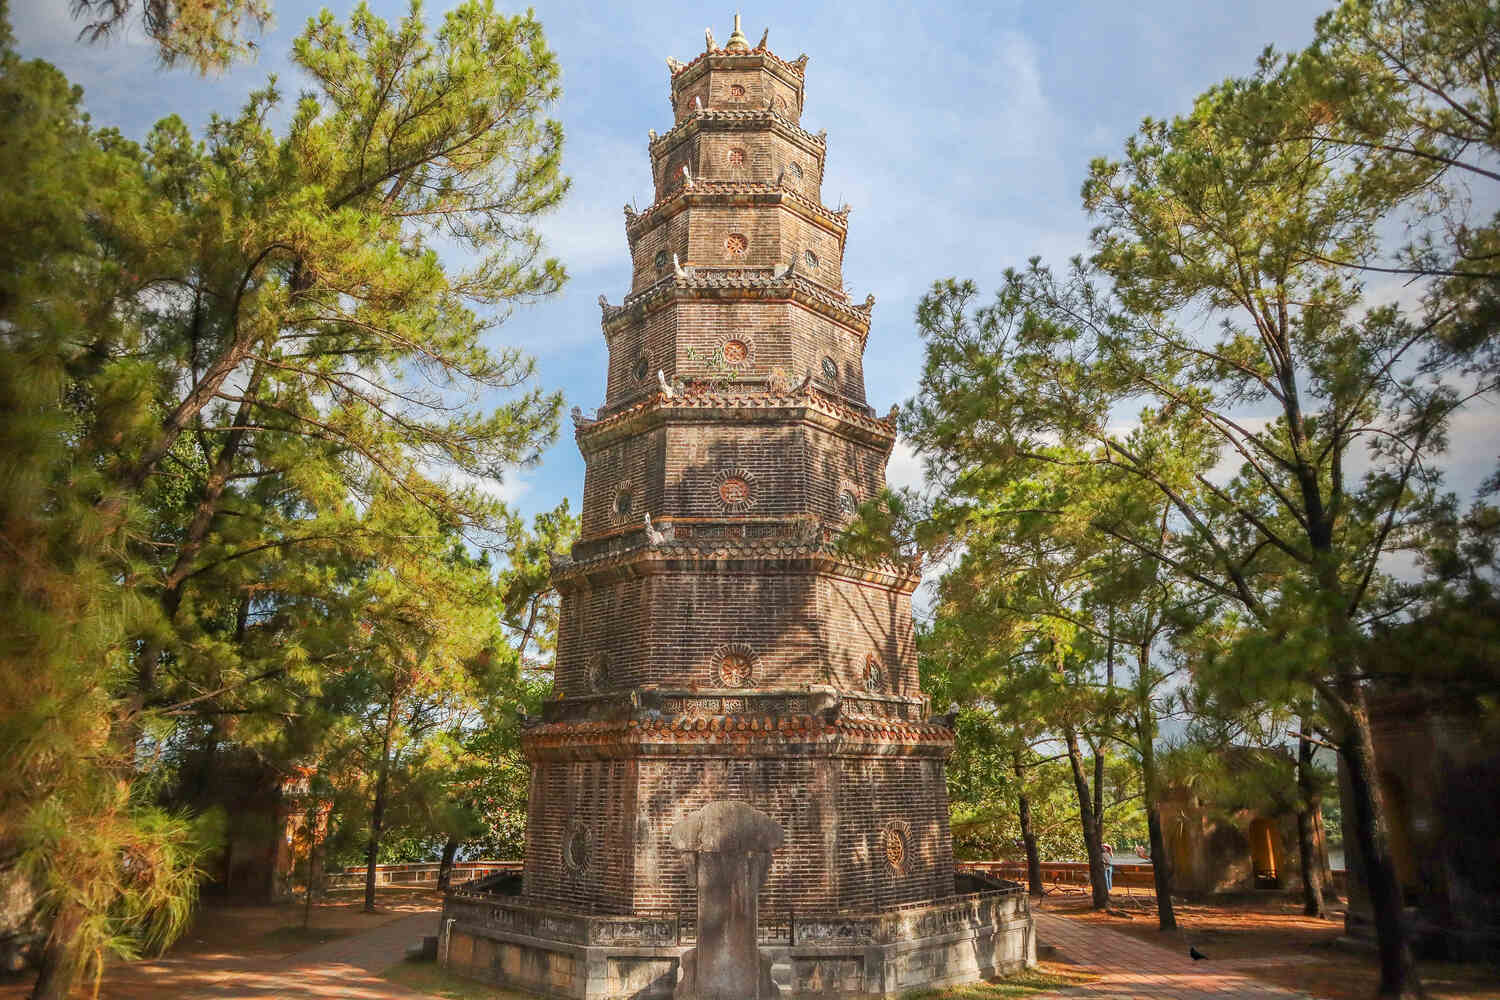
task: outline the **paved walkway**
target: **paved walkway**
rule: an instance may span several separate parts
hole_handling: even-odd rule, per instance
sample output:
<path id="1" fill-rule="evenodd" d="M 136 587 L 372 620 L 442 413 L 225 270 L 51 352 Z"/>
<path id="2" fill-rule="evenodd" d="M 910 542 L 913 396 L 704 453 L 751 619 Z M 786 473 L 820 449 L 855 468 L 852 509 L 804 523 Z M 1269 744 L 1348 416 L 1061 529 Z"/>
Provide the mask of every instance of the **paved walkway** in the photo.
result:
<path id="1" fill-rule="evenodd" d="M 1098 983 L 1054 992 L 1047 997 L 1085 997 L 1097 1000 L 1311 1000 L 1309 996 L 1264 983 L 1237 970 L 1242 966 L 1266 965 L 1266 961 L 1253 959 L 1216 964 L 1212 958 L 1201 961 L 1139 940 L 1118 931 L 1052 913 L 1034 910 L 1038 944 L 1057 948 L 1057 958 L 1102 976 Z"/>
<path id="2" fill-rule="evenodd" d="M 335 940 L 286 958 L 270 960 L 235 956 L 195 956 L 191 959 L 142 961 L 120 969 L 100 993 L 105 1000 L 159 1000 L 165 996 L 185 1000 L 260 1000 L 271 997 L 293 1000 L 428 1000 L 422 995 L 379 978 L 379 973 L 402 960 L 407 949 L 424 936 L 436 933 L 439 916 L 435 910 L 404 917 L 348 938 Z"/>

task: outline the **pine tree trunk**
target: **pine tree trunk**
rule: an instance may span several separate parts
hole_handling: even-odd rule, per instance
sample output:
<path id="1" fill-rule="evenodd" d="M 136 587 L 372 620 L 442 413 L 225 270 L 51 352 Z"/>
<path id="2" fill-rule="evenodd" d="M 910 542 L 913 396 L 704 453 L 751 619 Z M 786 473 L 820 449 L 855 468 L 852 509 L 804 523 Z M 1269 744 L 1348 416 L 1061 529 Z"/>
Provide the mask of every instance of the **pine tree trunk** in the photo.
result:
<path id="1" fill-rule="evenodd" d="M 442 853 L 438 875 L 437 886 L 439 890 L 447 890 L 450 885 L 456 853 L 460 845 L 460 841 L 455 836 L 450 835 L 445 843 Z"/>
<path id="2" fill-rule="evenodd" d="M 1093 809 L 1088 781 L 1085 773 L 1076 731 L 1069 725 L 1064 728 L 1069 761 L 1074 780 L 1075 791 L 1079 806 L 1080 820 L 1088 857 L 1091 887 L 1092 904 L 1095 909 L 1107 909 L 1109 902 L 1109 892 L 1106 885 L 1102 843 Z"/>
<path id="3" fill-rule="evenodd" d="M 1154 883 L 1157 902 L 1159 929 L 1163 931 L 1175 930 L 1177 926 L 1172 899 L 1172 871 L 1161 823 L 1159 796 L 1160 780 L 1157 772 L 1154 752 L 1155 726 L 1148 698 L 1141 709 L 1141 750 L 1142 778 Z"/>
<path id="4" fill-rule="evenodd" d="M 1039 898 L 1044 895 L 1042 872 L 1037 839 L 1032 826 L 1029 798 L 1024 792 L 1018 792 L 1018 816 L 1026 858 L 1030 895 Z M 1019 754 L 1013 757 L 1013 769 L 1019 785 L 1024 776 L 1024 769 Z"/>
<path id="5" fill-rule="evenodd" d="M 1172 872 L 1170 859 L 1166 848 L 1164 834 L 1158 805 L 1154 803 L 1147 808 L 1148 832 L 1155 890 L 1157 902 L 1159 929 L 1165 931 L 1178 929 L 1172 899 Z"/>
<path id="6" fill-rule="evenodd" d="M 82 972 L 84 956 L 80 954 L 76 944 L 77 930 L 83 919 L 83 912 L 75 906 L 64 905 L 55 917 L 42 951 L 37 978 L 30 995 L 30 1000 L 68 1000 Z"/>
<path id="7" fill-rule="evenodd" d="M 1093 760 L 1093 799 L 1092 812 L 1096 838 L 1102 846 L 1104 839 L 1104 812 L 1103 791 L 1105 770 L 1102 746 L 1095 746 Z"/>
<path id="8" fill-rule="evenodd" d="M 1362 860 L 1375 923 L 1380 970 L 1379 996 L 1396 998 L 1423 996 L 1413 959 L 1405 923 L 1403 894 L 1391 852 L 1378 790 L 1373 741 L 1366 707 L 1361 692 L 1356 691 L 1351 702 L 1350 720 L 1340 742 L 1349 780 L 1354 834 Z"/>
<path id="9" fill-rule="evenodd" d="M 310 901 L 321 897 L 324 888 L 326 853 L 326 830 L 322 827 L 326 820 L 322 814 L 313 811 L 311 822 L 308 864 L 307 894 Z"/>
<path id="10" fill-rule="evenodd" d="M 1315 825 L 1315 817 L 1320 805 L 1312 770 L 1313 744 L 1304 736 L 1300 736 L 1298 742 L 1298 765 L 1299 809 L 1297 815 L 1298 842 L 1303 881 L 1304 914 L 1324 919 L 1326 913 L 1322 885 L 1323 868 L 1321 854 L 1317 849 Z M 1300 722 L 1303 734 L 1308 731 L 1311 721 L 1305 717 Z"/>
<path id="11" fill-rule="evenodd" d="M 388 707 L 388 715 L 383 738 L 381 762 L 379 768 L 371 817 L 370 833 L 367 850 L 367 872 L 365 888 L 364 911 L 370 913 L 376 912 L 376 869 L 382 832 L 389 772 L 390 749 L 396 714 L 396 706 L 394 696 Z"/>
<path id="12" fill-rule="evenodd" d="M 1381 975 L 1378 996 L 1396 998 L 1424 996 L 1414 962 L 1404 915 L 1404 899 L 1391 850 L 1379 784 L 1375 752 L 1364 686 L 1359 674 L 1357 656 L 1363 640 L 1349 616 L 1332 563 L 1325 563 L 1318 575 L 1318 582 L 1328 600 L 1327 629 L 1333 644 L 1331 660 L 1339 705 L 1329 704 L 1339 722 L 1339 744 L 1350 786 L 1353 835 L 1362 860 L 1374 918 Z"/>

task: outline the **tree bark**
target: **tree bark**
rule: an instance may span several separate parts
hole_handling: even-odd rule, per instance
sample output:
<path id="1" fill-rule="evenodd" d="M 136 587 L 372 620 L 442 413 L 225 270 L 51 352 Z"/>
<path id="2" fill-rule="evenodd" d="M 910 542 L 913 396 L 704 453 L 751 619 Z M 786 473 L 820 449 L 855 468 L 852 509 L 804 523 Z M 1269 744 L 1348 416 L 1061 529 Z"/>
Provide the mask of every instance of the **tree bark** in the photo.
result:
<path id="1" fill-rule="evenodd" d="M 1104 748 L 1114 728 L 1114 690 L 1116 641 L 1115 636 L 1115 609 L 1111 607 L 1109 619 L 1109 632 L 1106 656 L 1106 679 L 1104 709 L 1102 713 L 1104 725 L 1097 737 L 1093 762 L 1094 776 L 1093 807 L 1096 836 L 1102 845 L 1105 839 L 1104 824 L 1104 797 L 1105 771 Z"/>
<path id="2" fill-rule="evenodd" d="M 1172 899 L 1172 875 L 1171 862 L 1166 846 L 1158 805 L 1153 802 L 1147 808 L 1148 833 L 1153 871 L 1153 879 L 1157 902 L 1159 930 L 1168 931 L 1178 929 Z"/>
<path id="3" fill-rule="evenodd" d="M 1101 845 L 1104 841 L 1104 824 L 1103 820 L 1104 806 L 1103 791 L 1104 777 L 1103 741 L 1101 737 L 1098 745 L 1093 746 L 1093 792 L 1092 811 L 1095 835 Z"/>
<path id="4" fill-rule="evenodd" d="M 1105 865 L 1101 846 L 1102 842 L 1093 809 L 1088 781 L 1084 769 L 1076 731 L 1069 725 L 1064 727 L 1069 761 L 1074 780 L 1075 791 L 1079 806 L 1080 820 L 1088 857 L 1091 887 L 1092 904 L 1095 909 L 1106 909 L 1109 903 L 1109 893 L 1105 879 Z"/>
<path id="5" fill-rule="evenodd" d="M 1157 770 L 1154 749 L 1157 727 L 1150 695 L 1150 643 L 1145 643 L 1139 648 L 1138 727 L 1142 773 L 1143 796 L 1147 817 L 1154 886 L 1157 900 L 1159 930 L 1168 931 L 1178 929 L 1172 899 L 1172 870 L 1161 823 L 1159 803 L 1160 795 L 1160 777 Z"/>
<path id="6" fill-rule="evenodd" d="M 1340 744 L 1349 779 L 1354 835 L 1362 860 L 1375 923 L 1380 969 L 1379 996 L 1397 998 L 1423 996 L 1414 963 L 1405 922 L 1403 894 L 1390 848 L 1377 781 L 1373 741 L 1362 693 L 1356 692 Z"/>
<path id="7" fill-rule="evenodd" d="M 83 910 L 65 903 L 60 909 L 54 920 L 43 948 L 37 978 L 30 995 L 30 1000 L 66 1000 L 71 995 L 83 969 L 84 957 L 76 946 L 77 931 L 83 920 Z"/>
<path id="8" fill-rule="evenodd" d="M 1039 898 L 1044 895 L 1042 872 L 1037 839 L 1032 825 L 1029 798 L 1023 791 L 1018 791 L 1018 816 L 1026 858 L 1030 895 Z M 1024 779 L 1024 769 L 1019 753 L 1013 756 L 1014 773 L 1019 785 Z"/>
<path id="9" fill-rule="evenodd" d="M 450 834 L 443 848 L 438 875 L 437 886 L 439 890 L 447 890 L 450 886 L 456 852 L 460 846 L 460 842 L 456 836 Z"/>
<path id="10" fill-rule="evenodd" d="M 387 718 L 383 736 L 381 762 L 379 767 L 371 818 L 370 834 L 367 849 L 367 870 L 364 901 L 364 912 L 376 913 L 376 873 L 383 822 L 389 773 L 390 749 L 396 719 L 396 699 L 393 695 L 389 704 Z"/>
<path id="11" fill-rule="evenodd" d="M 1303 885 L 1304 915 L 1324 918 L 1326 914 L 1322 885 L 1323 867 L 1321 852 L 1317 851 L 1315 817 L 1320 807 L 1319 795 L 1312 772 L 1313 744 L 1304 736 L 1298 736 L 1298 764 L 1299 808 L 1297 814 L 1298 842 Z M 1312 721 L 1304 716 L 1300 723 L 1302 734 L 1308 732 Z"/>
<path id="12" fill-rule="evenodd" d="M 1404 915 L 1404 898 L 1391 851 L 1364 686 L 1358 671 L 1358 655 L 1364 641 L 1349 615 L 1335 565 L 1331 559 L 1331 531 L 1324 526 L 1312 542 L 1322 558 L 1316 578 L 1327 604 L 1326 625 L 1332 645 L 1331 660 L 1334 685 L 1322 691 L 1337 725 L 1340 754 L 1346 766 L 1350 789 L 1354 838 L 1362 861 L 1374 919 L 1381 975 L 1378 996 L 1396 998 L 1425 996 L 1414 962 Z"/>

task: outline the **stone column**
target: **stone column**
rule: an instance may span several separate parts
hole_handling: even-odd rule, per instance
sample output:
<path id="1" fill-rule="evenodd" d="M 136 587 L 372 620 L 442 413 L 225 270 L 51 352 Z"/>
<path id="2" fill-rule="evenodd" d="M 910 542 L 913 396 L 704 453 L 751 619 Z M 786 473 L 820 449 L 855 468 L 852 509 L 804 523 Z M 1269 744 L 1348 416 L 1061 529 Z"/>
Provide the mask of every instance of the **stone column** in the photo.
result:
<path id="1" fill-rule="evenodd" d="M 769 872 L 772 852 L 784 844 L 783 829 L 767 815 L 740 801 L 722 801 L 709 804 L 675 825 L 669 834 L 672 847 L 682 852 L 697 887 L 697 945 L 682 956 L 682 975 L 675 994 L 676 1000 L 758 1000 L 779 995 L 769 976 L 769 959 L 763 961 L 757 945 L 758 896 Z"/>

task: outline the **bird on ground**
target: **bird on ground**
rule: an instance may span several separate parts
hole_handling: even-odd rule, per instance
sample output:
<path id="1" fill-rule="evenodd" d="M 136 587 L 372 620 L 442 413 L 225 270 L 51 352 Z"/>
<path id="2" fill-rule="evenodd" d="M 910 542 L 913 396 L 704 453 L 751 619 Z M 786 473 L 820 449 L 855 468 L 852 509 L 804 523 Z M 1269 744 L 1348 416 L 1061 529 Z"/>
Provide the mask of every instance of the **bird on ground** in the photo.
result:
<path id="1" fill-rule="evenodd" d="M 1189 953 L 1190 957 L 1195 961 L 1205 960 L 1207 956 L 1197 950 L 1195 946 L 1190 946 Z"/>

